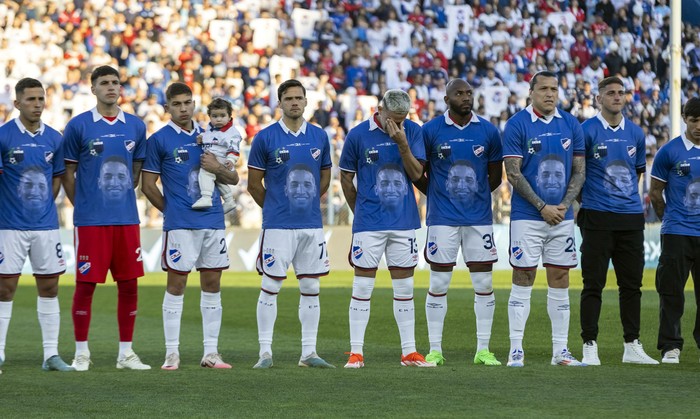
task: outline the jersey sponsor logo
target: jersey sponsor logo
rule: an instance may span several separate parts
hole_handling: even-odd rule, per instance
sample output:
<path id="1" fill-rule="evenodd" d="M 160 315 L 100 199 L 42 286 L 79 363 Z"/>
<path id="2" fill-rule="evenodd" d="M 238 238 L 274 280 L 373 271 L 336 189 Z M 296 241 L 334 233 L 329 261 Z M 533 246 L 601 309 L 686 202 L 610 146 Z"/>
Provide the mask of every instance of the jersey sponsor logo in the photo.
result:
<path id="1" fill-rule="evenodd" d="M 449 158 L 451 155 L 451 145 L 447 143 L 444 143 L 439 146 L 438 151 L 438 158 L 442 160 Z"/>
<path id="2" fill-rule="evenodd" d="M 482 145 L 474 145 L 473 147 L 472 145 L 473 151 L 476 157 L 482 157 L 480 156 L 484 153 L 485 149 Z"/>
<path id="3" fill-rule="evenodd" d="M 172 262 L 176 263 L 180 260 L 182 255 L 180 251 L 177 249 L 169 249 L 169 256 Z"/>
<path id="4" fill-rule="evenodd" d="M 124 143 L 127 152 L 131 153 L 135 147 L 136 143 L 134 140 L 125 140 Z"/>
<path id="5" fill-rule="evenodd" d="M 282 164 L 286 162 L 290 159 L 290 153 L 288 149 L 282 148 L 283 149 L 279 149 L 275 150 L 275 162 L 278 164 Z"/>
<path id="6" fill-rule="evenodd" d="M 47 163 L 51 163 L 53 159 L 54 155 L 55 154 L 51 151 L 47 151 L 45 152 L 44 153 L 45 160 Z"/>
<path id="7" fill-rule="evenodd" d="M 542 147 L 542 145 L 541 140 L 540 140 L 536 138 L 531 138 L 533 139 L 528 140 L 527 144 L 528 146 L 528 154 L 535 154 L 541 151 Z"/>
<path id="8" fill-rule="evenodd" d="M 522 257 L 524 252 L 523 251 L 520 247 L 513 247 L 511 252 L 515 258 L 516 260 L 520 260 Z"/>
<path id="9" fill-rule="evenodd" d="M 572 143 L 572 140 L 569 138 L 563 138 L 559 141 L 561 141 L 562 146 L 565 151 L 568 151 Z"/>
<path id="10" fill-rule="evenodd" d="M 91 263 L 89 262 L 79 262 L 78 265 L 78 272 L 83 275 L 89 273 L 91 267 Z"/>
<path id="11" fill-rule="evenodd" d="M 321 154 L 321 150 L 317 148 L 313 148 L 310 150 L 311 154 L 311 155 L 314 160 L 318 160 Z"/>
<path id="12" fill-rule="evenodd" d="M 691 170 L 691 166 L 690 165 L 687 161 L 683 161 L 676 164 L 676 168 L 675 169 L 679 177 L 680 176 L 684 176 L 689 174 Z"/>
<path id="13" fill-rule="evenodd" d="M 268 253 L 264 253 L 263 256 L 263 263 L 269 268 L 271 268 L 274 264 L 276 260 L 275 256 L 272 254 Z"/>
<path id="14" fill-rule="evenodd" d="M 187 149 L 181 148 L 177 148 L 175 149 L 174 149 L 172 154 L 173 154 L 174 159 L 176 164 L 181 164 L 189 160 L 189 153 Z"/>
<path id="15" fill-rule="evenodd" d="M 594 158 L 598 160 L 603 159 L 608 156 L 607 155 L 608 150 L 607 145 L 601 143 L 594 145 L 593 152 Z"/>
<path id="16" fill-rule="evenodd" d="M 14 148 L 10 149 L 7 155 L 8 159 L 8 162 L 13 165 L 16 165 L 20 163 L 24 160 L 24 152 L 22 149 L 18 148 Z"/>
<path id="17" fill-rule="evenodd" d="M 636 147 L 634 146 L 627 146 L 627 152 L 629 156 L 630 157 L 634 157 L 636 154 Z"/>
<path id="18" fill-rule="evenodd" d="M 366 163 L 371 165 L 375 163 L 379 160 L 379 151 L 374 148 L 370 149 L 366 149 L 364 153 L 365 155 Z"/>
<path id="19" fill-rule="evenodd" d="M 355 260 L 356 258 L 356 260 L 361 258 L 363 254 L 363 251 L 361 247 L 359 246 L 353 246 L 352 251 L 352 255 Z"/>
<path id="20" fill-rule="evenodd" d="M 89 154 L 93 156 L 97 156 L 102 154 L 104 150 L 104 142 L 98 139 L 94 139 L 96 140 L 92 140 L 88 143 L 89 153 Z"/>
<path id="21" fill-rule="evenodd" d="M 437 243 L 433 242 L 429 242 L 428 245 L 428 251 L 429 251 L 431 255 L 435 255 L 438 249 Z"/>

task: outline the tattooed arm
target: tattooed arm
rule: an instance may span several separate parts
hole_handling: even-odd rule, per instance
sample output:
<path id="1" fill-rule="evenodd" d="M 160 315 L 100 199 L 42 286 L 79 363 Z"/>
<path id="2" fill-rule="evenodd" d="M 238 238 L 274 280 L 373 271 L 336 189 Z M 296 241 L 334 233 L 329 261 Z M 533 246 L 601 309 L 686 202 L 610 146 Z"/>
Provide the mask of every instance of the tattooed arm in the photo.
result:
<path id="1" fill-rule="evenodd" d="M 582 156 L 574 156 L 572 167 L 572 175 L 567 188 L 567 191 L 560 205 L 564 207 L 564 212 L 566 212 L 575 198 L 578 196 L 585 181 L 585 156 L 581 155 Z"/>
<path id="2" fill-rule="evenodd" d="M 549 205 L 537 195 L 530 184 L 521 172 L 522 158 L 507 157 L 504 159 L 507 178 L 516 192 L 536 208 L 538 209 L 546 222 L 551 225 L 555 225 L 563 221 L 564 217 L 560 212 L 555 205 Z"/>
<path id="3" fill-rule="evenodd" d="M 666 183 L 657 179 L 653 178 L 651 180 L 650 189 L 648 194 L 654 210 L 659 219 L 662 220 L 665 212 L 665 207 L 666 205 L 663 196 L 663 192 L 666 186 Z"/>

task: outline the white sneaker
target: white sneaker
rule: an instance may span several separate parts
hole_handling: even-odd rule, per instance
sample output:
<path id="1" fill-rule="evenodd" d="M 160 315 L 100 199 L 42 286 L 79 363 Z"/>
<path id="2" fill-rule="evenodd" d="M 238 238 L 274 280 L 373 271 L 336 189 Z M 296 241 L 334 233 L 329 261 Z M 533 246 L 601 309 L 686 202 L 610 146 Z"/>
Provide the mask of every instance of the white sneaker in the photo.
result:
<path id="1" fill-rule="evenodd" d="M 509 354 L 507 364 L 508 367 L 523 367 L 524 365 L 524 354 L 523 350 L 519 349 L 515 349 Z"/>
<path id="2" fill-rule="evenodd" d="M 123 357 L 118 358 L 116 366 L 117 369 L 144 370 L 149 370 L 152 368 L 150 366 L 142 363 L 140 359 L 133 350 L 129 350 L 125 352 Z"/>
<path id="3" fill-rule="evenodd" d="M 664 353 L 661 363 L 673 364 L 678 364 L 680 361 L 680 349 L 676 348 L 673 349 L 668 351 Z"/>
<path id="4" fill-rule="evenodd" d="M 201 209 L 208 208 L 212 206 L 212 201 L 211 197 L 208 197 L 202 196 L 193 204 L 191 208 L 196 209 Z"/>
<path id="5" fill-rule="evenodd" d="M 89 367 L 92 363 L 90 359 L 90 352 L 83 352 L 76 355 L 72 362 L 71 366 L 77 371 L 88 371 Z"/>
<path id="6" fill-rule="evenodd" d="M 235 209 L 236 205 L 235 201 L 231 198 L 232 199 L 224 200 L 223 203 L 223 211 L 225 215 Z"/>
<path id="7" fill-rule="evenodd" d="M 636 339 L 632 342 L 624 343 L 624 352 L 622 362 L 625 363 L 642 364 L 653 365 L 657 365 L 660 363 L 658 361 L 648 356 L 645 352 L 641 343 Z M 585 357 L 584 360 L 585 363 Z"/>
<path id="8" fill-rule="evenodd" d="M 597 342 L 593 340 L 583 343 L 583 357 L 582 362 L 587 365 L 600 366 L 601 364 L 598 354 Z"/>
<path id="9" fill-rule="evenodd" d="M 567 348 L 565 348 L 558 354 L 553 356 L 551 361 L 551 365 L 556 365 L 572 367 L 577 367 L 586 366 L 586 364 L 579 361 L 573 356 Z"/>
<path id="10" fill-rule="evenodd" d="M 200 363 L 200 366 L 205 368 L 222 369 L 230 369 L 233 367 L 229 364 L 224 362 L 222 358 L 221 354 L 215 353 L 209 353 L 203 357 Z"/>
<path id="11" fill-rule="evenodd" d="M 166 370 L 177 370 L 179 367 L 180 363 L 180 359 L 179 354 L 173 352 L 167 355 L 164 363 L 161 368 L 161 369 Z"/>

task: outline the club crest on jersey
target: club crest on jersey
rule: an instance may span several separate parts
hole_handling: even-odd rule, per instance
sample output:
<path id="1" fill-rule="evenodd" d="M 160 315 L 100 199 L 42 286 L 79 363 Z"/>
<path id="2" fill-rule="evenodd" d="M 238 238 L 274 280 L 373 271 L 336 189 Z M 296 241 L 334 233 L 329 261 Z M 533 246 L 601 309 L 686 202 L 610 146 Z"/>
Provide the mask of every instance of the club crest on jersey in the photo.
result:
<path id="1" fill-rule="evenodd" d="M 169 256 L 172 262 L 173 262 L 177 263 L 181 258 L 181 252 L 177 249 L 169 249 Z"/>
<path id="2" fill-rule="evenodd" d="M 352 257 L 357 260 L 361 258 L 363 254 L 363 251 L 361 247 L 359 246 L 353 246 L 352 249 Z"/>
<path id="3" fill-rule="evenodd" d="M 602 143 L 600 143 L 595 145 L 593 150 L 594 154 L 594 158 L 598 160 L 603 159 L 607 157 L 607 152 L 608 150 L 606 145 Z"/>
<path id="4" fill-rule="evenodd" d="M 95 156 L 101 155 L 103 153 L 104 149 L 104 142 L 98 139 L 94 139 L 96 140 L 91 140 L 88 145 L 90 155 Z"/>
<path id="5" fill-rule="evenodd" d="M 689 174 L 691 169 L 690 165 L 687 161 L 683 161 L 676 164 L 676 171 L 679 177 L 680 176 L 684 176 Z"/>
<path id="6" fill-rule="evenodd" d="M 521 248 L 516 246 L 512 248 L 512 254 L 515 258 L 516 260 L 520 260 L 522 257 L 524 252 L 523 251 Z"/>
<path id="7" fill-rule="evenodd" d="M 312 148 L 310 151 L 313 159 L 318 161 L 319 158 L 321 154 L 321 150 L 317 148 Z"/>
<path id="8" fill-rule="evenodd" d="M 47 151 L 45 152 L 44 153 L 45 160 L 47 163 L 51 163 L 53 159 L 54 155 L 55 154 L 51 151 Z"/>
<path id="9" fill-rule="evenodd" d="M 365 153 L 366 163 L 371 165 L 372 164 L 376 163 L 379 159 L 379 151 L 373 148 L 365 150 Z"/>
<path id="10" fill-rule="evenodd" d="M 476 157 L 479 157 L 484 153 L 485 149 L 482 145 L 472 145 L 473 151 Z"/>
<path id="11" fill-rule="evenodd" d="M 8 160 L 10 164 L 15 165 L 19 164 L 20 163 L 24 160 L 24 152 L 22 149 L 18 148 L 12 148 L 8 153 Z"/>
<path id="12" fill-rule="evenodd" d="M 277 164 L 282 164 L 286 162 L 290 159 L 290 153 L 288 149 L 282 148 L 283 149 L 279 149 L 275 150 L 275 160 Z"/>
<path id="13" fill-rule="evenodd" d="M 561 141 L 562 146 L 565 151 L 568 151 L 572 143 L 572 140 L 569 138 L 562 138 Z"/>
<path id="14" fill-rule="evenodd" d="M 276 260 L 275 256 L 273 254 L 265 253 L 263 255 L 263 263 L 269 268 L 271 268 L 274 264 Z"/>
<path id="15" fill-rule="evenodd" d="M 87 274 L 90 270 L 91 266 L 91 263 L 89 262 L 79 262 L 78 265 L 78 272 L 83 275 Z"/>
<path id="16" fill-rule="evenodd" d="M 124 143 L 127 152 L 131 153 L 133 150 L 136 144 L 134 140 L 125 140 Z"/>
<path id="17" fill-rule="evenodd" d="M 634 157 L 636 154 L 636 147 L 634 146 L 627 146 L 627 152 L 629 157 Z"/>
<path id="18" fill-rule="evenodd" d="M 438 158 L 442 160 L 449 158 L 451 155 L 451 148 L 450 144 L 446 143 L 439 145 L 438 154 Z"/>
<path id="19" fill-rule="evenodd" d="M 189 160 L 189 153 L 187 149 L 179 148 L 173 150 L 173 156 L 176 164 L 181 164 Z"/>
<path id="20" fill-rule="evenodd" d="M 534 138 L 529 140 L 528 141 L 528 154 L 535 154 L 541 151 L 542 147 L 541 140 L 537 139 L 538 138 Z"/>
<path id="21" fill-rule="evenodd" d="M 438 249 L 437 243 L 433 242 L 429 242 L 428 245 L 428 250 L 431 255 L 435 255 Z"/>

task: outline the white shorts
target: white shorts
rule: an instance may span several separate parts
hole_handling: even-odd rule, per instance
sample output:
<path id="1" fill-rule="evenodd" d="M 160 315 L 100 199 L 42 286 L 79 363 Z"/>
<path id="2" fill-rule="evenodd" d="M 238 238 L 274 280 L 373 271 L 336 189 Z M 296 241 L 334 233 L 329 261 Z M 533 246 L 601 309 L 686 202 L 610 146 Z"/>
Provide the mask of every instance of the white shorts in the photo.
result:
<path id="1" fill-rule="evenodd" d="M 63 257 L 63 251 L 60 239 L 59 230 L 28 231 L 10 230 L 0 230 L 0 276 L 11 277 L 20 275 L 25 262 L 28 256 L 35 277 L 53 277 L 64 273 L 66 269 L 66 263 Z"/>
<path id="2" fill-rule="evenodd" d="M 185 274 L 190 272 L 193 267 L 200 271 L 204 270 L 219 271 L 227 269 L 229 265 L 228 252 L 224 230 L 212 229 L 193 230 L 185 229 L 180 229 L 163 232 L 163 252 L 161 264 L 164 271 L 172 270 L 177 273 Z"/>
<path id="3" fill-rule="evenodd" d="M 510 222 L 510 263 L 513 268 L 524 270 L 533 270 L 537 268 L 541 256 L 543 266 L 567 269 L 576 267 L 577 259 L 573 220 L 566 220 L 555 226 L 551 226 L 544 221 L 519 220 Z"/>
<path id="4" fill-rule="evenodd" d="M 473 226 L 449 226 L 437 225 L 428 227 L 426 243 L 424 253 L 426 261 L 432 264 L 443 266 L 455 266 L 459 250 L 461 245 L 463 259 L 467 266 L 474 264 L 492 264 L 498 261 L 497 251 L 493 235 L 493 225 Z"/>
<path id="5" fill-rule="evenodd" d="M 330 268 L 327 245 L 322 227 L 317 229 L 266 229 L 261 232 L 260 241 L 260 251 L 257 258 L 256 267 L 259 273 L 274 279 L 281 280 L 286 278 L 289 266 L 293 265 L 296 277 L 299 279 L 307 277 L 318 277 L 328 275 Z"/>
<path id="6" fill-rule="evenodd" d="M 349 255 L 349 261 L 352 266 L 362 269 L 373 270 L 378 268 L 382 255 L 386 255 L 386 262 L 389 269 L 410 269 L 415 267 L 418 262 L 418 246 L 415 234 L 415 230 L 402 230 L 400 231 L 370 231 L 360 232 L 353 234 L 352 244 Z"/>

